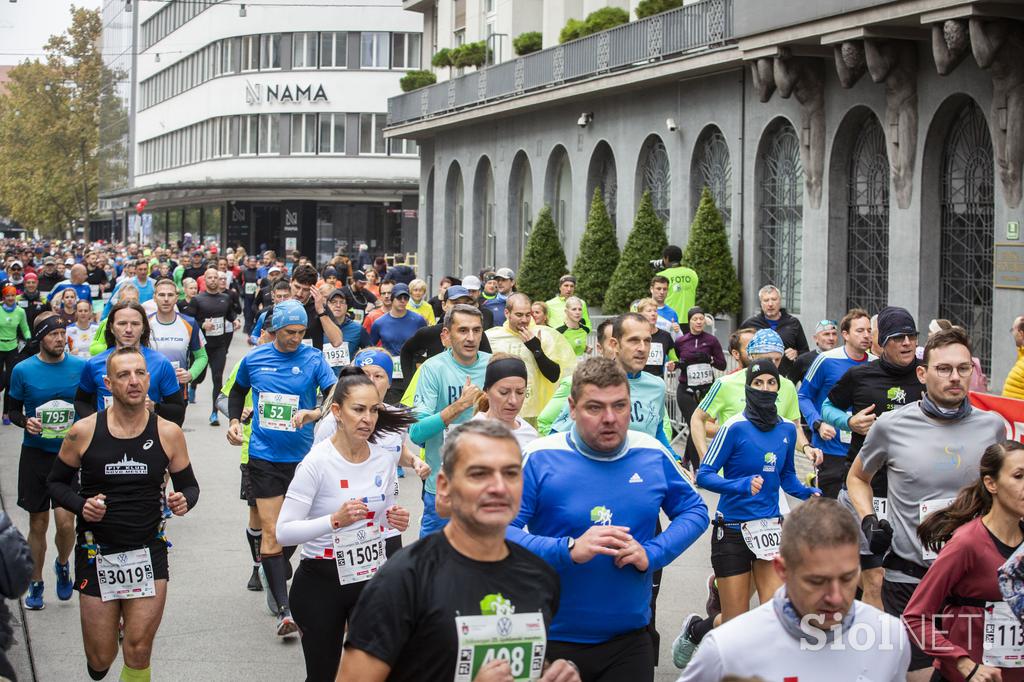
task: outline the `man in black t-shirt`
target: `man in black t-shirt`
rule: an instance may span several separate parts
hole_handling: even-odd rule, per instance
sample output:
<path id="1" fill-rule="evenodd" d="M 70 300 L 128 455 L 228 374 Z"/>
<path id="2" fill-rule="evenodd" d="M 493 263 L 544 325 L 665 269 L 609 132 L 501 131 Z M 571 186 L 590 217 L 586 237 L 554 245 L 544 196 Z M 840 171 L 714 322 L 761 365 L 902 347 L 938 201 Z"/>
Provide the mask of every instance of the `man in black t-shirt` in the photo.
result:
<path id="1" fill-rule="evenodd" d="M 512 433 L 495 420 L 473 420 L 451 430 L 442 449 L 442 469 L 437 476 L 437 504 L 452 515 L 444 530 L 425 537 L 388 560 L 364 590 L 351 618 L 338 680 L 382 681 L 536 679 L 546 682 L 577 682 L 581 679 L 574 665 L 564 660 L 546 662 L 546 634 L 559 602 L 559 577 L 540 557 L 504 539 L 506 528 L 518 513 L 522 491 L 521 451 Z"/>
<path id="2" fill-rule="evenodd" d="M 213 401 L 214 405 L 223 385 L 223 375 L 226 364 L 226 358 L 234 333 L 241 325 L 230 295 L 222 290 L 226 282 L 224 274 L 211 267 L 205 274 L 206 290 L 193 297 L 186 308 L 186 313 L 193 317 L 205 335 L 208 366 L 212 379 Z M 204 369 L 192 383 L 192 390 L 196 390 L 206 377 L 207 369 Z M 210 416 L 210 426 L 219 426 L 218 414 L 215 407 Z"/>

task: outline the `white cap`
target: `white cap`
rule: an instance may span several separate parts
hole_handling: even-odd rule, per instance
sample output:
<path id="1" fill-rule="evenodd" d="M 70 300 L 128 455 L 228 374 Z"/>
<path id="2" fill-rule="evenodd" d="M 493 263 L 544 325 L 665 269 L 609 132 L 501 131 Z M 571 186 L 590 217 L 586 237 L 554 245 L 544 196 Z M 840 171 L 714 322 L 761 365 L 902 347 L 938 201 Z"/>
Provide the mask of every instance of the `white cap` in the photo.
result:
<path id="1" fill-rule="evenodd" d="M 469 290 L 473 291 L 477 291 L 481 289 L 481 281 L 477 276 L 471 275 L 466 277 L 462 281 L 462 286 Z"/>

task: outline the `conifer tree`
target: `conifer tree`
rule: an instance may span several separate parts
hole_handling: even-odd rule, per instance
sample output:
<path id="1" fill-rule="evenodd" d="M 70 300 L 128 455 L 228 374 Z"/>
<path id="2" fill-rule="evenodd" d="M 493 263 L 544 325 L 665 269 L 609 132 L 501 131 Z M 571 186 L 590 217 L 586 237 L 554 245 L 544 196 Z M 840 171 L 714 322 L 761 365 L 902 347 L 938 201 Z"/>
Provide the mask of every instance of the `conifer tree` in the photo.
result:
<path id="1" fill-rule="evenodd" d="M 549 206 L 545 205 L 540 211 L 534 224 L 517 277 L 516 283 L 518 291 L 527 294 L 533 301 L 544 301 L 557 294 L 559 278 L 567 272 L 567 262 Z"/>
<path id="2" fill-rule="evenodd" d="M 580 250 L 573 268 L 573 273 L 577 280 L 576 293 L 591 306 L 602 307 L 614 271 L 619 261 L 620 257 L 615 230 L 610 220 L 600 187 L 597 187 L 594 192 L 586 227 L 580 243 Z"/>
<path id="3" fill-rule="evenodd" d="M 645 191 L 641 199 L 632 230 L 622 251 L 621 257 L 612 277 L 602 311 L 609 314 L 617 314 L 626 312 L 633 301 L 648 294 L 651 277 L 654 273 L 649 261 L 660 259 L 667 242 L 664 226 L 655 213 L 649 192 Z"/>

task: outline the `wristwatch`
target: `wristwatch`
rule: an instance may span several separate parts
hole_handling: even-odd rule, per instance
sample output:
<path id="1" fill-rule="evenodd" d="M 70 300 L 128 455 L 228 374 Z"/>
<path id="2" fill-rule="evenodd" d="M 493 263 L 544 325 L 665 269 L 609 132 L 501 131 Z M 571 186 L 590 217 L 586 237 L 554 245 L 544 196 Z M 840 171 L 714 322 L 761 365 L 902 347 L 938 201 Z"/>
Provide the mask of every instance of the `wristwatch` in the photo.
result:
<path id="1" fill-rule="evenodd" d="M 570 554 L 570 560 L 574 563 L 571 556 L 571 552 L 575 546 L 576 540 L 574 537 L 569 537 L 568 540 L 567 547 Z"/>
<path id="2" fill-rule="evenodd" d="M 820 420 L 815 420 L 812 425 L 812 430 L 816 432 L 817 432 L 823 422 L 819 419 Z"/>

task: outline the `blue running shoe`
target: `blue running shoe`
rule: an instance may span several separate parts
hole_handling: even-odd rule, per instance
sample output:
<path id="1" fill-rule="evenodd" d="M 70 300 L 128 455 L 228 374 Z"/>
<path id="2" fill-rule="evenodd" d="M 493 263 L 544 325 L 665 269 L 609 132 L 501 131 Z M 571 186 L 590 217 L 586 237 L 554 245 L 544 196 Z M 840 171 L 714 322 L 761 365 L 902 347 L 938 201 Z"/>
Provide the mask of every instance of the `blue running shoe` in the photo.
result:
<path id="1" fill-rule="evenodd" d="M 188 403 L 192 404 L 196 404 L 196 392 L 193 386 L 189 385 L 188 390 L 187 388 Z"/>
<path id="2" fill-rule="evenodd" d="M 28 592 L 24 600 L 24 605 L 27 610 L 42 610 L 45 606 L 43 599 L 44 585 L 44 581 L 31 581 Z"/>
<path id="3" fill-rule="evenodd" d="M 397 470 L 397 477 L 400 478 L 404 478 L 405 476 L 404 468 L 398 465 Z"/>
<path id="4" fill-rule="evenodd" d="M 70 575 L 70 568 L 69 563 L 61 564 L 58 559 L 55 559 L 54 568 L 56 574 L 57 580 L 56 592 L 59 600 L 64 601 L 71 599 L 73 592 L 73 584 Z"/>
<path id="5" fill-rule="evenodd" d="M 209 422 L 210 426 L 219 426 L 220 424 L 218 416 L 218 413 L 215 409 L 211 414 Z"/>

